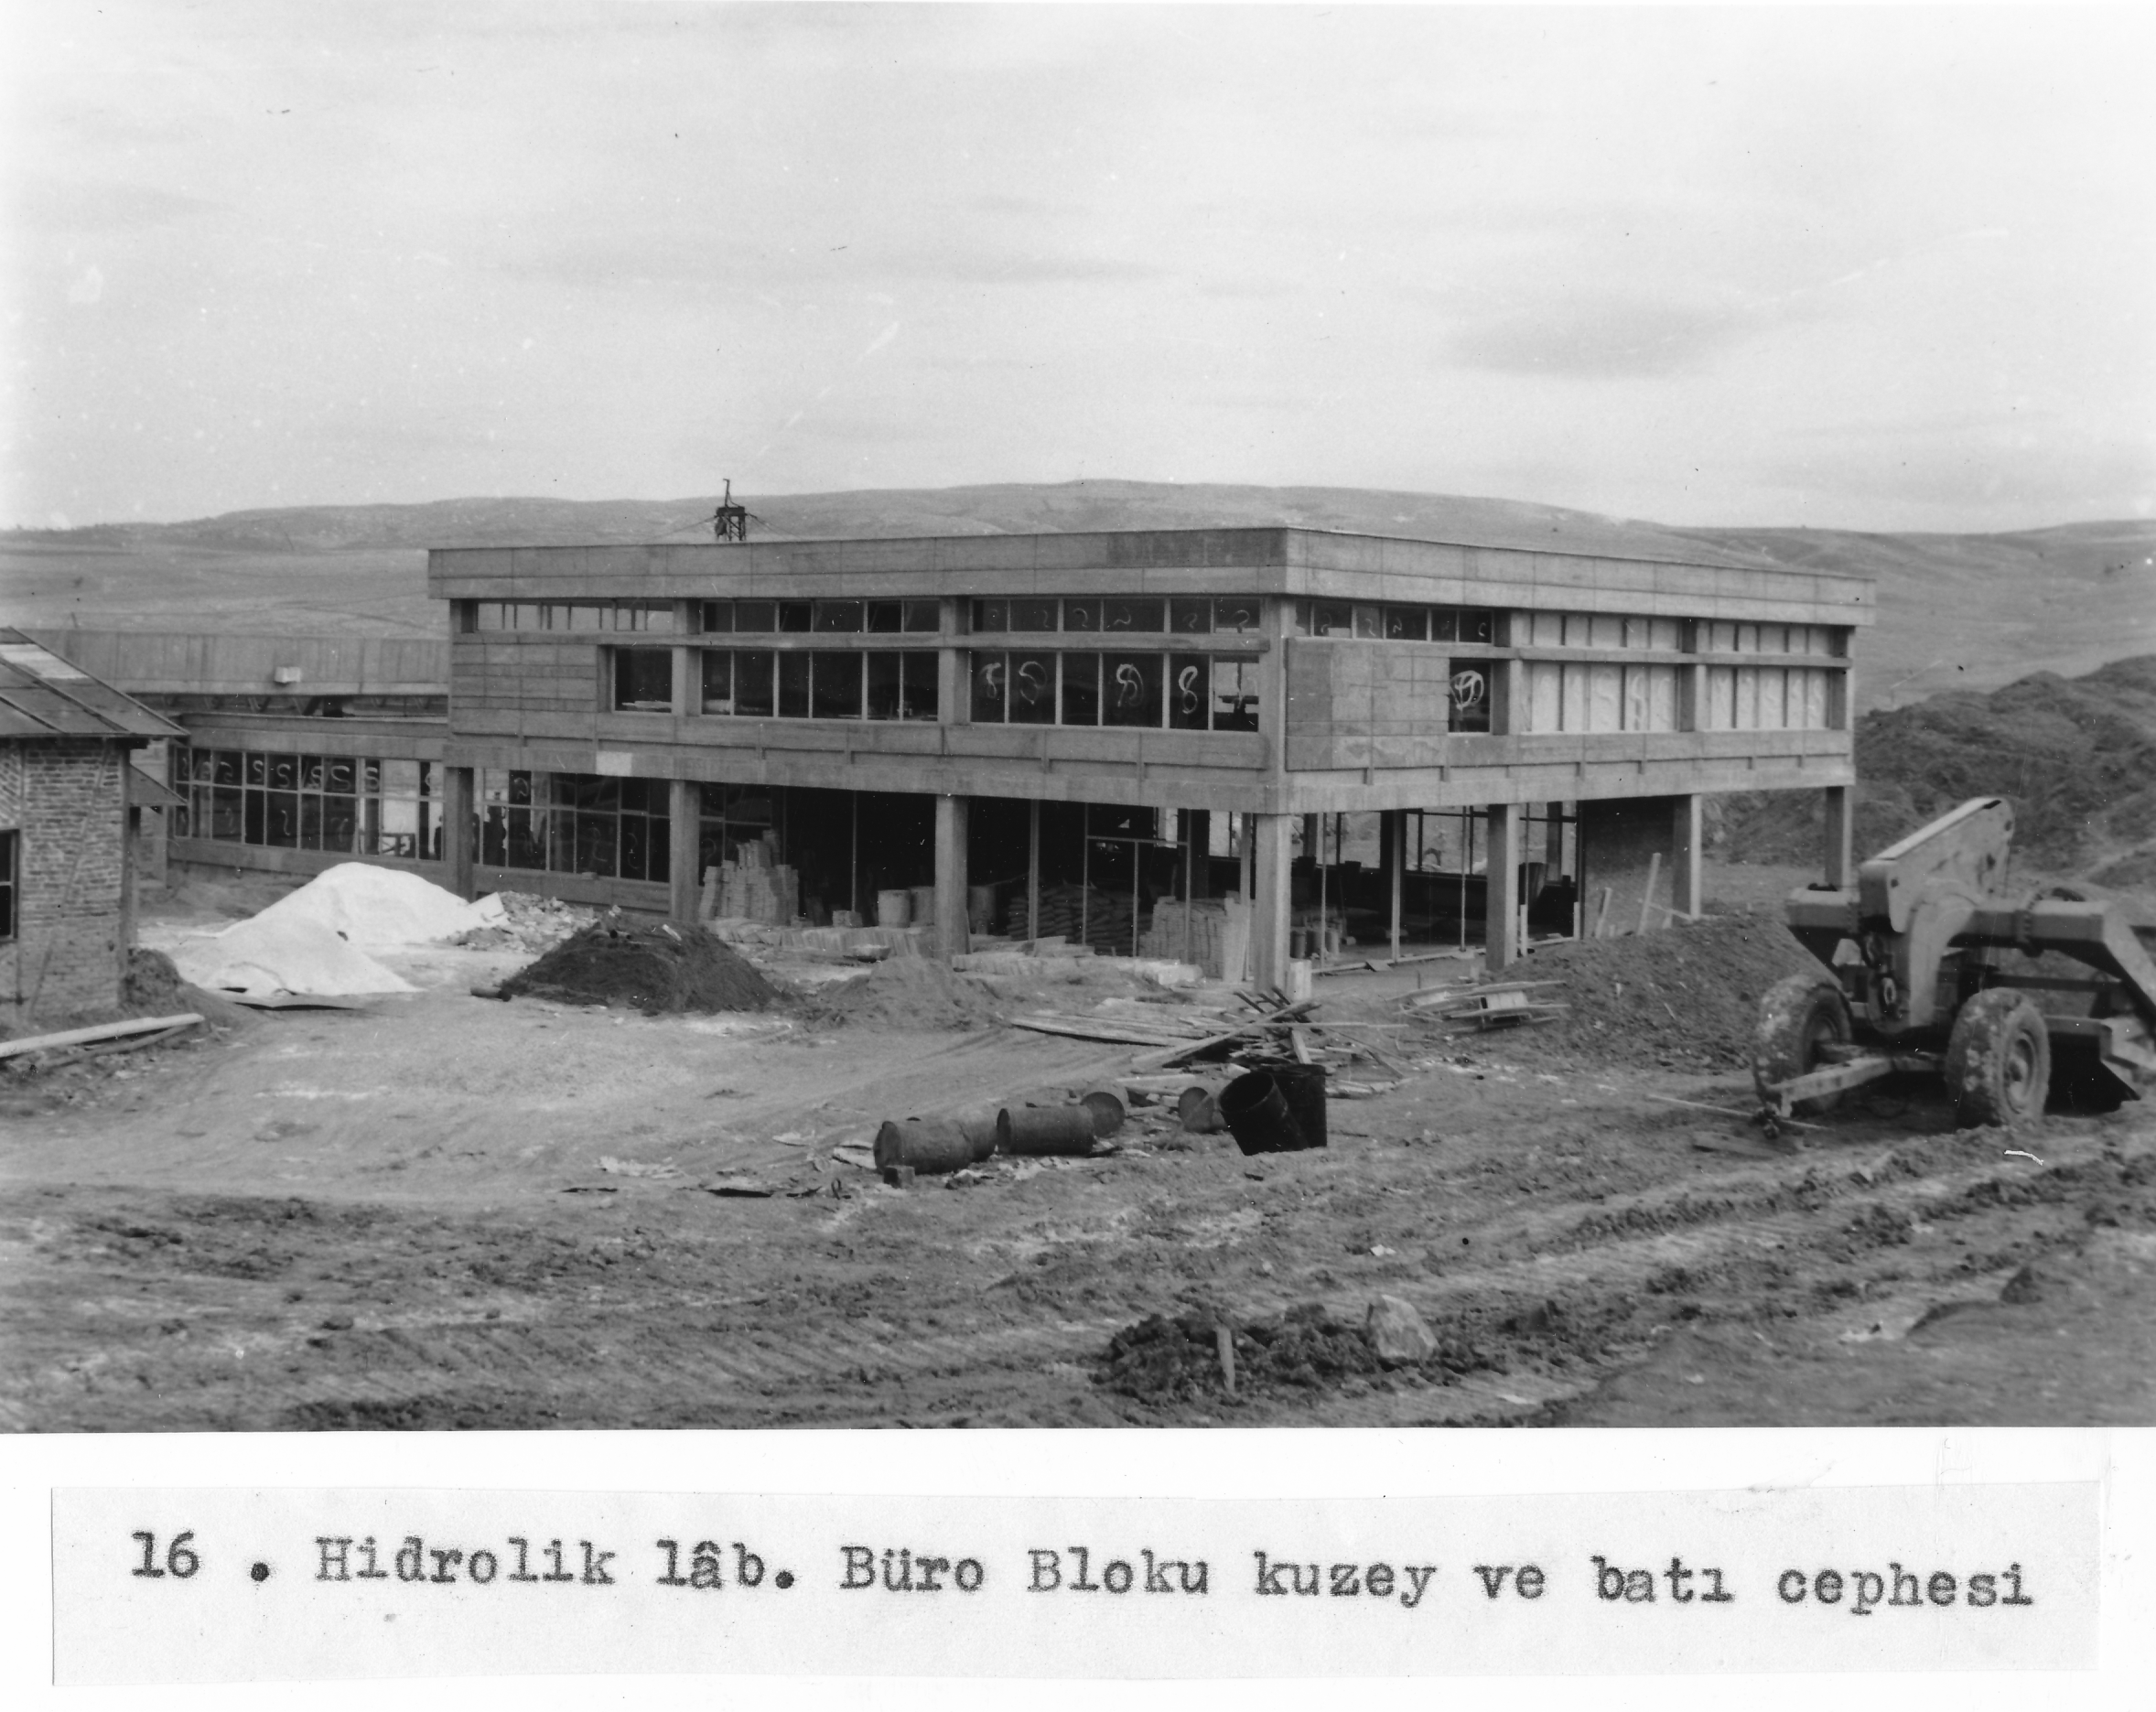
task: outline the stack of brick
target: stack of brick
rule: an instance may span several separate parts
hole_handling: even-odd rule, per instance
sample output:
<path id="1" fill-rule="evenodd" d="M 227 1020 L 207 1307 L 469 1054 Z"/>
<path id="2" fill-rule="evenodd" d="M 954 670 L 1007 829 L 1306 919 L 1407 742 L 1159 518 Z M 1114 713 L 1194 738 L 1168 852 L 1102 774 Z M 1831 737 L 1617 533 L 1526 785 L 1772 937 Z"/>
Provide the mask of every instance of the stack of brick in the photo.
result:
<path id="1" fill-rule="evenodd" d="M 1150 928 L 1141 936 L 1140 957 L 1184 962 L 1198 965 L 1209 979 L 1243 980 L 1249 936 L 1248 908 L 1241 898 L 1195 900 L 1187 905 L 1180 899 L 1160 899 L 1153 908 Z"/>
<path id="2" fill-rule="evenodd" d="M 799 877 L 792 867 L 776 863 L 768 838 L 738 845 L 737 860 L 722 864 L 717 870 L 716 894 L 707 885 L 703 915 L 782 926 L 791 925 L 799 912 Z"/>

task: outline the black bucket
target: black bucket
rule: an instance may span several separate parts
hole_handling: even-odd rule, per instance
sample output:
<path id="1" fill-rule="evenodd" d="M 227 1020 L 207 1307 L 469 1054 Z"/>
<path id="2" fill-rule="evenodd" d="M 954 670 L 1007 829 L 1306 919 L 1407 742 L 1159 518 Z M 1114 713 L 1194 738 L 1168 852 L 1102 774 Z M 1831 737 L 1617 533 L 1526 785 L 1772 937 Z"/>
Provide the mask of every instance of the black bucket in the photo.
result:
<path id="1" fill-rule="evenodd" d="M 1274 1073 L 1256 1070 L 1238 1078 L 1221 1092 L 1216 1102 L 1220 1116 L 1245 1155 L 1300 1150 L 1323 1142 L 1321 1128 L 1315 1145 L 1305 1136 L 1285 1091 Z"/>
<path id="2" fill-rule="evenodd" d="M 1328 1147 L 1326 1067 L 1322 1065 L 1276 1064 L 1268 1071 L 1284 1096 L 1289 1111 L 1303 1137 L 1303 1147 L 1313 1148 Z"/>

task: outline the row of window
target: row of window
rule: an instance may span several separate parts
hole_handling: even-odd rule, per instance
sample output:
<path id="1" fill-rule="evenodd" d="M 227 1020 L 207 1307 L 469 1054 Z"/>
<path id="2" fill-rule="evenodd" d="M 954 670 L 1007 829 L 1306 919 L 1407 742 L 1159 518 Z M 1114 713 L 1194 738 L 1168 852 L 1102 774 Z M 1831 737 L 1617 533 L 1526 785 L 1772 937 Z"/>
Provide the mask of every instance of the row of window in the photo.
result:
<path id="1" fill-rule="evenodd" d="M 711 634 L 820 633 L 934 633 L 940 629 L 940 601 L 930 599 L 707 600 L 696 603 L 700 630 Z"/>
<path id="2" fill-rule="evenodd" d="M 1683 620 L 1595 614 L 1536 612 L 1515 621 L 1514 641 L 1522 647 L 1566 647 L 1676 651 L 1683 647 Z M 1836 657 L 1841 653 L 1846 631 L 1838 627 L 1696 620 L 1698 652 L 1792 653 Z"/>
<path id="3" fill-rule="evenodd" d="M 1671 665 L 1569 664 L 1532 661 L 1526 664 L 1525 723 L 1528 733 L 1675 732 L 1680 728 L 1678 667 Z M 1704 701 L 1698 712 L 1698 730 L 1829 729 L 1839 726 L 1838 673 L 1824 668 L 1709 667 L 1705 671 Z"/>
<path id="4" fill-rule="evenodd" d="M 698 650 L 698 705 L 705 714 L 760 717 L 932 721 L 938 718 L 938 656 L 932 651 L 778 651 L 768 650 Z M 669 650 L 620 650 L 614 655 L 614 706 L 619 711 L 667 712 L 673 707 L 673 656 Z"/>
<path id="5" fill-rule="evenodd" d="M 1135 597 L 981 598 L 971 601 L 971 630 L 976 633 L 1031 633 L 1058 631 L 1092 634 L 1118 632 L 1197 634 L 1254 634 L 1260 629 L 1261 605 L 1258 597 Z"/>
<path id="6" fill-rule="evenodd" d="M 410 858 L 438 856 L 440 827 L 439 785 L 434 763 L 404 759 L 299 755 L 175 747 L 172 752 L 171 787 L 183 801 L 173 812 L 172 835 L 253 845 Z"/>
<path id="7" fill-rule="evenodd" d="M 1496 611 L 1489 608 L 1407 604 L 1376 604 L 1306 598 L 1296 603 L 1295 633 L 1307 636 L 1420 641 L 1439 641 L 1493 645 L 1498 634 Z"/>
<path id="8" fill-rule="evenodd" d="M 484 769 L 479 779 L 478 859 L 483 866 L 664 883 L 671 872 L 669 785 L 663 781 Z"/>
<path id="9" fill-rule="evenodd" d="M 540 602 L 525 601 L 480 601 L 472 603 L 471 628 L 480 631 L 539 630 L 593 633 L 620 631 L 663 633 L 676 630 L 674 602 L 652 598 Z"/>
<path id="10" fill-rule="evenodd" d="M 998 723 L 1253 732 L 1258 728 L 1258 662 L 1191 654 L 1073 652 L 976 651 L 970 656 L 971 718 L 976 724 Z"/>

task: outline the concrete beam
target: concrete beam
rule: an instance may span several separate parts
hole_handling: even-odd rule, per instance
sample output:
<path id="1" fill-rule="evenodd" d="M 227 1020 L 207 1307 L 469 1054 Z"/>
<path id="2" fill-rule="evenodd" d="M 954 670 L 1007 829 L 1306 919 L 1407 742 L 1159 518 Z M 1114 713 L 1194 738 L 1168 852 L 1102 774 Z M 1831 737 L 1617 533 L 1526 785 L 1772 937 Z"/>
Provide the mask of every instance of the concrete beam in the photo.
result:
<path id="1" fill-rule="evenodd" d="M 935 799 L 934 845 L 934 878 L 937 939 L 942 955 L 964 954 L 969 949 L 967 849 L 970 816 L 970 797 L 942 795 Z"/>
<path id="2" fill-rule="evenodd" d="M 1485 921 L 1485 964 L 1491 972 L 1506 967 L 1521 955 L 1519 865 L 1524 853 L 1524 808 L 1518 804 L 1493 805 L 1487 816 Z"/>
<path id="3" fill-rule="evenodd" d="M 1263 989 L 1284 988 L 1288 978 L 1292 822 L 1287 816 L 1276 814 L 1247 815 L 1244 822 L 1251 845 L 1254 867 L 1250 964 L 1252 983 Z"/>

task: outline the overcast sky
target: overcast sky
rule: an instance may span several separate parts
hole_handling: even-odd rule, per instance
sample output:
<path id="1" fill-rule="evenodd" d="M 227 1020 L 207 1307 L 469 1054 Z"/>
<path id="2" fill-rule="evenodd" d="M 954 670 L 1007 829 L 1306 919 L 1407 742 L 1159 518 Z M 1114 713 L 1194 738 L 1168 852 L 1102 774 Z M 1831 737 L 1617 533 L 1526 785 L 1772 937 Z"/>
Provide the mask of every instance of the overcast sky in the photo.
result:
<path id="1" fill-rule="evenodd" d="M 2156 117 L 2142 9 L 1629 10 L 361 4 L 10 0 L 0 523 L 176 519 L 249 507 L 514 494 L 599 498 L 782 492 L 1093 478 L 1364 486 L 1517 498 L 1667 522 L 1975 530 L 2156 513 Z"/>

